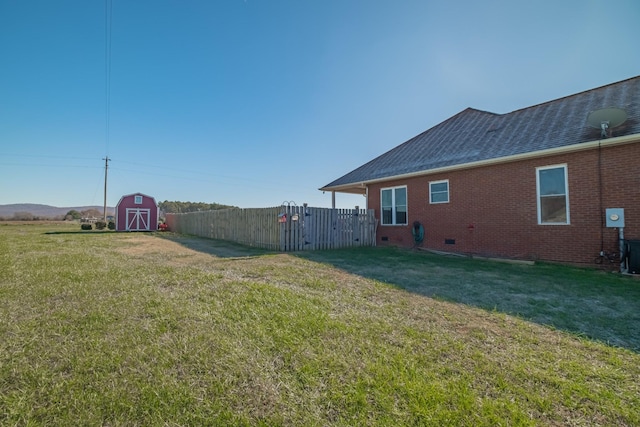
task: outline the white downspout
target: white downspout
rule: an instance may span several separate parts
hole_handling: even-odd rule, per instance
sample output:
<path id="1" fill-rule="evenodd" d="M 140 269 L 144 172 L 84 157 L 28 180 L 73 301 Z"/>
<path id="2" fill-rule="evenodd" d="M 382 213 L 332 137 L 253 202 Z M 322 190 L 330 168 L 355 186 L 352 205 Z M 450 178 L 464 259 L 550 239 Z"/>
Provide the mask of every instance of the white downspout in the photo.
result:
<path id="1" fill-rule="evenodd" d="M 365 205 L 366 209 L 370 209 L 369 207 L 368 200 L 369 196 L 368 191 L 369 189 L 367 185 L 365 188 L 365 195 L 364 193 L 365 201 Z"/>

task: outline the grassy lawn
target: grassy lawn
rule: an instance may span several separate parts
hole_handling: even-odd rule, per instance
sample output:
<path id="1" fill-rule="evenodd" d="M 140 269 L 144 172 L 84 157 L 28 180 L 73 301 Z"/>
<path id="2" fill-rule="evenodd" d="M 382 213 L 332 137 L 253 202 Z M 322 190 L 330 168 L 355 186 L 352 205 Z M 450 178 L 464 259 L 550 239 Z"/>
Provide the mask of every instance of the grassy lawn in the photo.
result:
<path id="1" fill-rule="evenodd" d="M 512 264 L 439 255 L 392 248 L 365 248 L 356 250 L 303 253 L 303 257 L 328 264 L 358 275 L 385 282 L 414 293 L 430 297 L 474 306 L 489 310 L 518 316 L 545 325 L 640 352 L 640 276 L 632 277 L 600 271 L 557 265 L 543 264 L 534 266 L 518 264 Z"/>
<path id="2" fill-rule="evenodd" d="M 445 257 L 388 248 L 373 248 L 293 254 L 274 254 L 214 241 L 167 234 L 76 232 L 78 225 L 0 225 L 0 425 L 302 425 L 307 426 L 406 425 L 461 426 L 532 425 L 640 425 L 640 280 L 614 274 L 548 265 L 523 266 Z"/>

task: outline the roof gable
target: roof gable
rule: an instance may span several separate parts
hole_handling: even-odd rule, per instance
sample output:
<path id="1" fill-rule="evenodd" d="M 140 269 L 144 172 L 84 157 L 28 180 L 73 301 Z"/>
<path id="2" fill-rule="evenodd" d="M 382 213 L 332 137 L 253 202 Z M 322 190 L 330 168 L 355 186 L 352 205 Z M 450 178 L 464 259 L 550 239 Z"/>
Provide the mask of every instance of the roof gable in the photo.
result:
<path id="1" fill-rule="evenodd" d="M 600 130 L 592 128 L 586 122 L 587 115 L 592 111 L 603 108 L 616 107 L 624 109 L 628 115 L 627 122 L 612 130 L 615 137 L 640 133 L 640 76 L 504 114 L 497 114 L 468 108 L 374 159 L 322 188 L 326 190 L 337 187 L 443 168 L 562 147 L 600 139 Z"/>
<path id="2" fill-rule="evenodd" d="M 136 192 L 138 193 L 134 193 L 122 196 L 116 205 L 117 208 L 124 200 L 135 198 L 133 197 L 137 196 L 143 196 L 144 199 L 147 199 L 153 201 L 153 204 L 157 206 L 155 199 L 151 196 L 142 193 Z"/>

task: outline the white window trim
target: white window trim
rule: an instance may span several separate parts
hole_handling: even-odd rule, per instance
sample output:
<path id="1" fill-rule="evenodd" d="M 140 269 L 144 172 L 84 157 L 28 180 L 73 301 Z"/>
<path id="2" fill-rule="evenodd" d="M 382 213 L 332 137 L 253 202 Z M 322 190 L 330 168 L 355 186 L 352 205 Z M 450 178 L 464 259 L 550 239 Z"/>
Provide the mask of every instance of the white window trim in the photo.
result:
<path id="1" fill-rule="evenodd" d="M 406 185 L 402 186 L 380 188 L 380 224 L 383 226 L 404 226 L 408 225 L 408 190 Z M 395 223 L 397 210 L 396 212 L 395 190 L 400 188 L 404 188 L 407 200 L 406 205 L 406 223 Z M 383 223 L 383 219 L 382 192 L 386 190 L 392 190 L 392 223 Z"/>
<path id="2" fill-rule="evenodd" d="M 139 195 L 135 195 L 137 196 L 134 196 L 134 204 L 143 204 L 143 196 Z"/>
<path id="3" fill-rule="evenodd" d="M 553 226 L 558 225 L 570 225 L 570 209 L 569 196 L 568 173 L 568 167 L 566 163 L 564 164 L 559 164 L 541 167 L 536 167 L 536 197 L 537 207 L 538 225 L 549 225 Z M 545 170 L 552 169 L 556 169 L 559 168 L 564 168 L 565 190 L 566 212 L 566 222 L 542 222 L 541 202 L 540 189 L 540 171 Z"/>
<path id="4" fill-rule="evenodd" d="M 432 181 L 429 182 L 429 203 L 432 204 L 438 204 L 449 203 L 450 201 L 450 188 L 449 181 L 447 178 L 446 180 Z M 442 183 L 447 183 L 447 200 L 445 201 L 435 201 L 437 202 L 432 201 L 432 185 L 435 184 L 440 184 Z"/>

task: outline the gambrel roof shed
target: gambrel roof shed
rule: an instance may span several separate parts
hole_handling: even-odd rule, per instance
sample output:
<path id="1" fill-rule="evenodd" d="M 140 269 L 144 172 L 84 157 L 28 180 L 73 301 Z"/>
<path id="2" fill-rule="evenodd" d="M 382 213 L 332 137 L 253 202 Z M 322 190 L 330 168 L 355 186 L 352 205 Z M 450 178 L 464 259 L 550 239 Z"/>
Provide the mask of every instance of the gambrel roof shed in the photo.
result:
<path id="1" fill-rule="evenodd" d="M 159 210 L 155 200 L 153 197 L 140 193 L 136 193 L 122 196 L 116 207 L 116 231 L 155 231 L 158 227 Z"/>
<path id="2" fill-rule="evenodd" d="M 609 107 L 621 108 L 628 114 L 627 120 L 620 126 L 612 130 L 610 142 L 625 141 L 623 137 L 640 133 L 640 76 L 625 80 L 505 114 L 498 114 L 469 108 L 420 134 L 321 188 L 319 190 L 364 194 L 367 184 L 405 178 L 442 171 L 473 167 L 511 161 L 533 155 L 542 156 L 565 150 L 579 150 L 582 144 L 601 139 L 600 130 L 589 126 L 586 119 L 590 112 Z"/>

